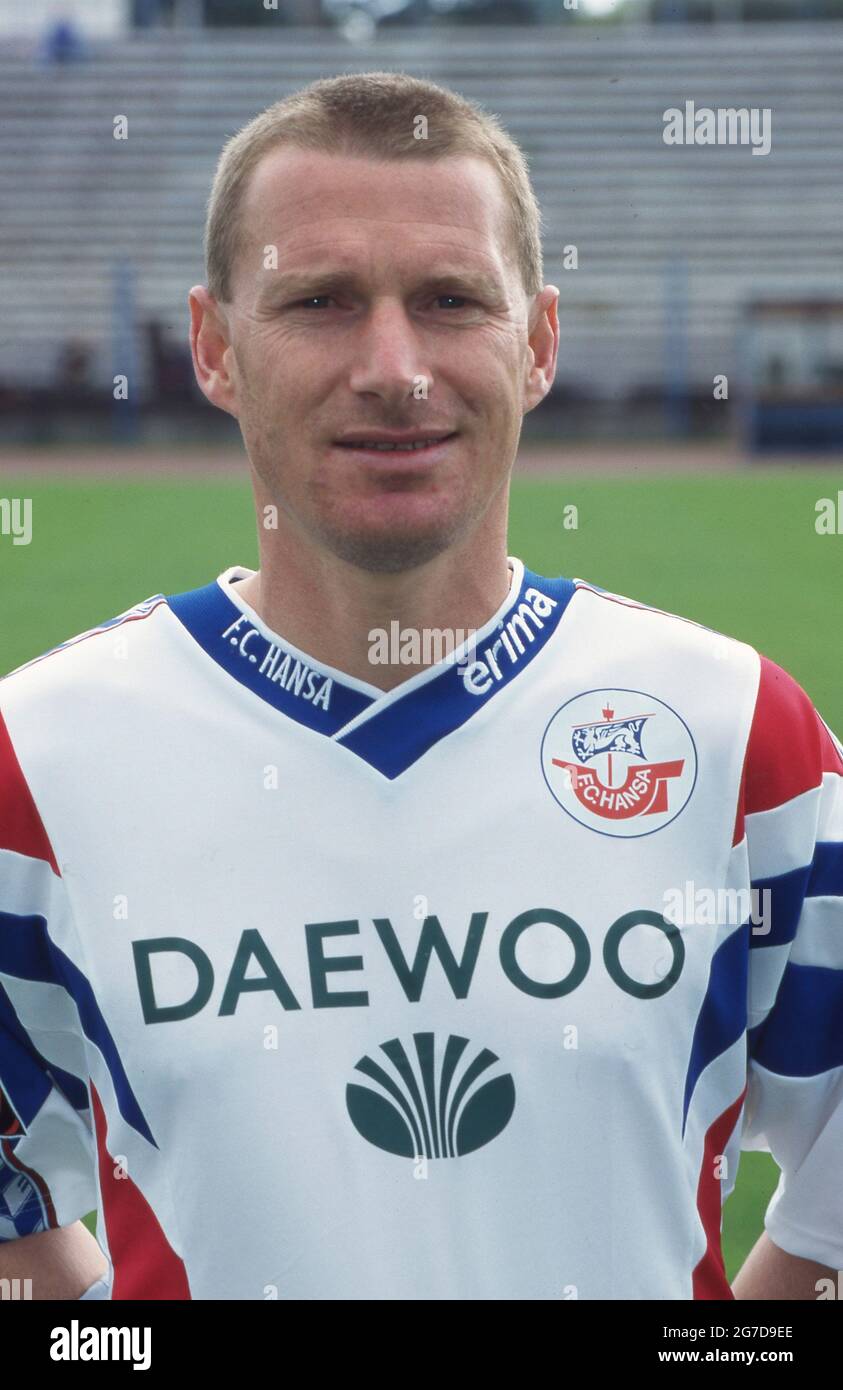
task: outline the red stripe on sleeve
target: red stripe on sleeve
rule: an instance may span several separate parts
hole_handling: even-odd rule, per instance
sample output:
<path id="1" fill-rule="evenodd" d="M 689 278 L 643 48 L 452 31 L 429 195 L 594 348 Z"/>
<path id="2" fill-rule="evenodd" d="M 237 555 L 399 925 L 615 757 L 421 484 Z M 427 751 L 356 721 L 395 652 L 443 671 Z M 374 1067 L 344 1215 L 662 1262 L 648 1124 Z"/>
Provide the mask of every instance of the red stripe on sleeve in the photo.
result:
<path id="1" fill-rule="evenodd" d="M 45 861 L 58 876 L 59 870 L 49 839 L 20 765 L 7 728 L 0 713 L 0 848 L 16 852 L 27 857 Z"/>
<path id="2" fill-rule="evenodd" d="M 126 1171 L 118 1168 L 107 1146 L 107 1121 L 100 1097 L 91 1081 L 92 1108 L 97 1142 L 103 1213 L 113 1271 L 112 1300 L 191 1300 L 191 1295 L 184 1263 L 171 1247 L 152 1207 Z"/>
<path id="3" fill-rule="evenodd" d="M 741 1111 L 746 1093 L 746 1088 L 729 1107 L 713 1121 L 706 1133 L 703 1157 L 698 1181 L 697 1206 L 707 1243 L 705 1252 L 692 1273 L 692 1296 L 694 1300 L 727 1300 L 735 1298 L 726 1276 L 721 1244 L 722 1203 L 721 1182 L 715 1171 L 716 1162 L 724 1153 Z"/>
<path id="4" fill-rule="evenodd" d="M 824 771 L 843 773 L 843 760 L 806 692 L 784 669 L 762 655 L 759 687 L 746 751 L 736 818 L 733 844 L 739 844 L 744 835 L 744 819 L 746 815 L 773 809 L 820 785 Z"/>

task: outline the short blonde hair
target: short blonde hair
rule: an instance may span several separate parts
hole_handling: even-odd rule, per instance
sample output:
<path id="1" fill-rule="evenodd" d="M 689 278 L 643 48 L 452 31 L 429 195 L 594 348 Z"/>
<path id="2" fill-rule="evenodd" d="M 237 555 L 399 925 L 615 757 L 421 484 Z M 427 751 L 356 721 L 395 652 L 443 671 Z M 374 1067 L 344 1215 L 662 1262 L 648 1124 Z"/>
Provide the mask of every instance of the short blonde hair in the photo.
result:
<path id="1" fill-rule="evenodd" d="M 376 160 L 435 159 L 469 154 L 486 160 L 497 171 L 508 205 L 509 248 L 529 299 L 543 288 L 541 213 L 531 185 L 526 157 L 493 114 L 442 86 L 399 72 L 376 71 L 321 79 L 266 108 L 226 142 L 220 155 L 208 203 L 205 236 L 206 279 L 209 292 L 221 303 L 230 300 L 232 287 L 232 267 L 245 242 L 240 213 L 247 182 L 260 159 L 271 149 L 285 145 L 332 154 L 368 157 Z M 418 116 L 427 117 L 426 139 L 413 138 Z"/>

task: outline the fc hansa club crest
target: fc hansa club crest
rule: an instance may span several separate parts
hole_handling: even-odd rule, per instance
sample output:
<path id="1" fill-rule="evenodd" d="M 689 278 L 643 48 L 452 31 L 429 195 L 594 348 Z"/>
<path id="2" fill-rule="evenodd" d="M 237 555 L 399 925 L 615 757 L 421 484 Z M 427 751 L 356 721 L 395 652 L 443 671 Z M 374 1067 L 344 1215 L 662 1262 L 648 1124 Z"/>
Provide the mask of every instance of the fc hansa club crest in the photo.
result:
<path id="1" fill-rule="evenodd" d="M 696 749 L 688 726 L 670 707 L 646 692 L 623 689 L 602 689 L 575 696 L 558 710 L 545 729 L 541 750 L 542 769 L 550 792 L 565 811 L 586 827 L 616 837 L 639 837 L 663 828 L 679 815 L 691 796 L 697 775 Z"/>

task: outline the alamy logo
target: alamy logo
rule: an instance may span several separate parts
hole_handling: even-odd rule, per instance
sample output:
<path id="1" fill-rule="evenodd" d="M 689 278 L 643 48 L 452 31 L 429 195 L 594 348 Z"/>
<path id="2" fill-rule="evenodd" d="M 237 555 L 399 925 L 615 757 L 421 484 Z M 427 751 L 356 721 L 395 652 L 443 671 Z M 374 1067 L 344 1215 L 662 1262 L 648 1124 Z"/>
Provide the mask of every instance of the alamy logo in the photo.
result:
<path id="1" fill-rule="evenodd" d="M 347 1110 L 357 1131 L 373 1145 L 389 1153 L 412 1159 L 454 1158 L 477 1150 L 501 1134 L 514 1112 L 515 1088 L 511 1074 L 485 1075 L 500 1059 L 490 1049 L 469 1050 L 469 1039 L 450 1034 L 437 1064 L 434 1033 L 422 1032 L 413 1035 L 416 1069 L 407 1050 L 397 1038 L 379 1045 L 388 1065 L 367 1055 L 356 1063 L 356 1069 L 376 1087 L 349 1082 L 346 1091 Z"/>
<path id="2" fill-rule="evenodd" d="M 695 103 L 690 100 L 684 103 L 684 112 L 678 107 L 668 108 L 663 114 L 663 142 L 669 145 L 752 145 L 752 156 L 767 155 L 771 148 L 771 108 L 722 108 L 695 107 Z"/>
<path id="3" fill-rule="evenodd" d="M 55 1361 L 122 1361 L 131 1362 L 134 1370 L 147 1370 L 151 1364 L 151 1327 L 127 1326 L 116 1327 L 84 1325 L 77 1319 L 72 1319 L 69 1326 L 57 1326 L 52 1329 L 52 1344 L 50 1348 L 50 1358 Z"/>
<path id="4" fill-rule="evenodd" d="M 12 536 L 12 545 L 29 545 L 32 538 L 32 499 L 9 498 L 1 497 L 0 502 L 0 536 Z"/>
<path id="5" fill-rule="evenodd" d="M 33 1300 L 32 1286 L 33 1282 L 31 1278 L 25 1278 L 15 1277 L 11 1279 L 5 1277 L 0 1279 L 0 1300 Z"/>

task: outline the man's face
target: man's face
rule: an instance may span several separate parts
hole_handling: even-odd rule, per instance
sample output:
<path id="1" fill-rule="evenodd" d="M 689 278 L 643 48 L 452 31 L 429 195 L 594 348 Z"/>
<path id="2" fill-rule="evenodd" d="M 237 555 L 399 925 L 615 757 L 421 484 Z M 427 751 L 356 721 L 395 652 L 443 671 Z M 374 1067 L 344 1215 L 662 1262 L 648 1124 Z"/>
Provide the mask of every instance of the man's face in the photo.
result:
<path id="1" fill-rule="evenodd" d="M 492 166 L 472 157 L 386 163 L 286 149 L 270 152 L 254 170 L 241 210 L 244 244 L 233 271 L 231 301 L 223 307 L 215 370 L 196 370 L 206 395 L 238 418 L 254 471 L 259 505 L 270 501 L 303 539 L 366 570 L 392 572 L 413 568 L 466 537 L 494 507 L 505 525 L 507 485 L 524 414 L 544 397 L 553 379 L 558 339 L 554 286 L 528 302 L 506 236 L 504 195 Z M 380 452 L 353 446 L 392 433 L 445 439 L 414 452 Z M 197 337 L 203 320 L 192 293 L 194 360 L 203 356 Z M 213 361 L 213 329 L 207 323 L 206 357 Z M 267 248 L 277 248 L 276 268 L 267 268 Z"/>

